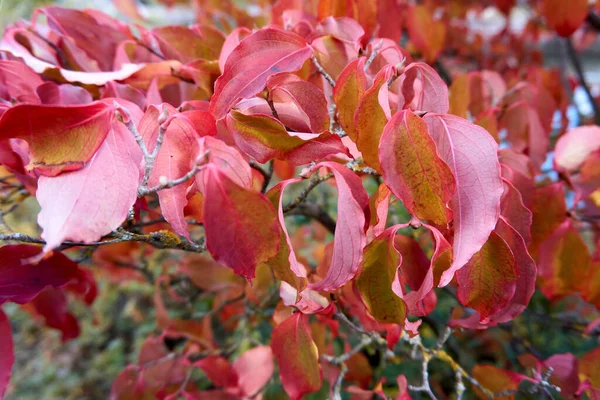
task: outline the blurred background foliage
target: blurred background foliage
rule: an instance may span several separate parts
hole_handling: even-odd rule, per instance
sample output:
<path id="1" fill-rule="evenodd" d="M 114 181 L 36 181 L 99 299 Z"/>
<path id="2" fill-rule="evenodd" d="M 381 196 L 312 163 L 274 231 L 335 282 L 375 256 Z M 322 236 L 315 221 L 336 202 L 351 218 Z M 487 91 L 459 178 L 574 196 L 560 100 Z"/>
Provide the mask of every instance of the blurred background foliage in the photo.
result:
<path id="1" fill-rule="evenodd" d="M 76 339 L 62 343 L 60 331 L 46 328 L 23 309 L 13 304 L 7 304 L 4 309 L 9 315 L 13 327 L 16 355 L 16 360 L 9 391 L 6 398 L 10 400 L 107 399 L 114 379 L 127 365 L 135 362 L 144 339 L 157 332 L 153 299 L 154 287 L 145 281 L 128 280 L 122 282 L 103 273 L 98 280 L 99 296 L 90 308 L 71 300 L 69 307 L 80 323 L 81 335 Z M 447 350 L 467 371 L 477 363 L 490 362 L 501 368 L 518 365 L 517 354 L 529 353 L 542 360 L 553 354 L 569 352 L 579 356 L 594 347 L 596 339 L 582 335 L 586 325 L 586 316 L 570 298 L 550 304 L 539 292 L 533 297 L 530 307 L 511 324 L 478 332 L 468 331 L 455 333 L 447 342 Z M 90 7 L 97 8 L 113 16 L 119 15 L 111 0 L 67 0 L 59 1 L 29 0 L 0 0 L 0 31 L 9 23 L 31 16 L 34 8 L 49 4 L 82 8 Z M 438 291 L 438 305 L 435 311 L 424 319 L 422 334 L 425 344 L 432 345 L 443 333 L 445 326 L 457 304 L 455 295 L 445 289 Z M 387 365 L 380 362 L 380 356 L 368 348 L 359 358 L 375 368 L 374 377 L 385 377 L 392 384 L 400 373 L 406 374 L 410 381 L 420 377 L 420 362 L 399 356 L 399 363 Z M 145 0 L 141 9 L 148 25 L 192 23 L 194 13 L 188 6 L 180 5 L 168 9 Z M 35 236 L 39 235 L 35 221 L 38 209 L 35 199 L 29 198 L 7 222 L 18 231 Z M 318 191 L 312 192 L 309 199 L 326 207 L 331 215 L 335 217 L 336 203 L 335 189 L 323 184 Z M 453 371 L 445 364 L 434 361 L 431 373 L 432 385 L 454 387 Z M 408 214 L 399 201 L 391 209 L 393 223 L 408 220 Z M 263 395 L 265 400 L 282 398 L 282 387 L 274 382 Z M 300 227 L 315 229 L 306 218 L 298 216 L 295 220 L 295 231 Z M 269 336 L 270 324 L 261 324 L 260 332 L 245 332 L 250 336 Z M 148 264 L 149 270 L 157 272 L 165 267 L 163 258 Z M 312 243 L 307 253 L 320 254 L 325 243 Z M 322 390 L 307 397 L 311 399 L 325 399 L 329 389 L 324 386 Z M 197 308 L 210 308 L 209 300 L 197 302 Z M 167 260 L 178 256 L 174 253 L 166 255 Z M 91 268 L 100 268 L 91 263 L 84 264 Z M 320 233 L 329 240 L 332 236 Z M 367 186 L 370 193 L 375 189 Z"/>

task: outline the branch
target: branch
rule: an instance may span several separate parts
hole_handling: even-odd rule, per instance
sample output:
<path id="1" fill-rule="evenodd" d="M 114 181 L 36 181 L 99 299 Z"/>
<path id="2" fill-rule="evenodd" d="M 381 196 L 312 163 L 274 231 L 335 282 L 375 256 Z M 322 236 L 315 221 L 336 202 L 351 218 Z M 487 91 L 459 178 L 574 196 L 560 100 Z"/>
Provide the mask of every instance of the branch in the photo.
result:
<path id="1" fill-rule="evenodd" d="M 94 247 L 118 243 L 128 241 L 142 242 L 147 243 L 156 248 L 163 249 L 177 249 L 192 252 L 200 253 L 206 251 L 204 244 L 199 244 L 180 237 L 168 231 L 164 230 L 153 232 L 146 234 L 140 234 L 126 231 L 119 227 L 117 230 L 108 235 L 102 240 L 88 243 L 84 242 L 69 241 L 65 241 L 56 250 L 62 250 L 74 247 Z M 21 233 L 13 233 L 0 235 L 0 241 L 14 241 L 22 243 L 28 243 L 45 245 L 47 243 L 42 239 L 35 238 Z"/>
<path id="2" fill-rule="evenodd" d="M 580 83 L 588 99 L 591 104 L 594 114 L 594 120 L 597 125 L 600 125 L 600 109 L 594 97 L 591 92 L 590 88 L 585 77 L 582 65 L 570 39 L 565 39 L 565 44 L 568 56 L 573 66 L 578 77 Z"/>
<path id="3" fill-rule="evenodd" d="M 297 205 L 295 208 L 286 214 L 291 215 L 300 215 L 317 220 L 320 223 L 332 233 L 335 233 L 336 221 L 332 219 L 330 215 L 318 205 L 313 203 L 304 203 Z"/>
<path id="4" fill-rule="evenodd" d="M 312 190 L 321 183 L 333 177 L 334 175 L 332 172 L 327 174 L 320 177 L 316 174 L 312 177 L 308 186 L 302 191 L 298 197 L 283 207 L 283 213 L 289 212 L 295 208 L 304 201 Z"/>
<path id="5" fill-rule="evenodd" d="M 266 192 L 272 178 L 274 170 L 274 162 L 272 159 L 269 163 L 268 167 L 268 171 L 266 171 L 261 167 L 253 160 L 250 160 L 249 164 L 251 168 L 252 168 L 259 172 L 263 177 L 263 181 L 261 189 L 261 194 Z"/>
<path id="6" fill-rule="evenodd" d="M 317 59 L 315 55 L 311 56 L 311 60 L 313 64 L 316 68 L 319 73 L 323 76 L 332 87 L 335 87 L 336 82 L 335 81 L 324 69 L 321 65 Z"/>

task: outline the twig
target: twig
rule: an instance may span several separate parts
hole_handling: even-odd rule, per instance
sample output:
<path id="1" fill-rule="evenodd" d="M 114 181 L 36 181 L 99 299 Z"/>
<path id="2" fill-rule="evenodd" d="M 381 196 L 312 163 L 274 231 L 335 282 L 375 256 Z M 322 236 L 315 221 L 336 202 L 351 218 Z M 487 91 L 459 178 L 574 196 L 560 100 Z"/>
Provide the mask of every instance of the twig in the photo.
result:
<path id="1" fill-rule="evenodd" d="M 371 53 L 364 66 L 364 72 L 367 72 L 370 66 L 378 54 L 381 49 L 383 45 L 383 39 L 381 39 L 373 48 Z"/>
<path id="2" fill-rule="evenodd" d="M 300 215 L 315 219 L 320 223 L 332 233 L 335 233 L 336 221 L 324 210 L 318 205 L 313 203 L 300 203 L 286 214 L 289 215 Z"/>
<path id="3" fill-rule="evenodd" d="M 335 81 L 324 69 L 321 65 L 317 59 L 315 55 L 311 56 L 311 60 L 313 64 L 316 68 L 319 73 L 323 76 L 332 87 L 335 87 L 336 82 Z"/>
<path id="4" fill-rule="evenodd" d="M 289 212 L 295 208 L 306 199 L 310 192 L 317 186 L 321 183 L 333 177 L 334 175 L 332 172 L 327 174 L 320 177 L 316 174 L 312 177 L 308 186 L 302 191 L 298 197 L 283 207 L 283 212 L 285 213 Z"/>
<path id="5" fill-rule="evenodd" d="M 261 189 L 261 194 L 266 192 L 272 178 L 274 170 L 274 163 L 272 159 L 268 165 L 268 170 L 266 171 L 261 167 L 253 160 L 250 160 L 249 165 L 263 176 L 263 181 Z"/>
<path id="6" fill-rule="evenodd" d="M 570 39 L 568 37 L 565 41 L 565 45 L 567 50 L 567 54 L 573 66 L 578 77 L 580 83 L 592 107 L 594 114 L 594 120 L 597 125 L 600 125 L 600 109 L 591 91 L 584 74 L 583 68 L 576 52 Z"/>
<path id="7" fill-rule="evenodd" d="M 166 180 L 155 186 L 150 188 L 144 187 L 140 187 L 138 190 L 138 196 L 143 196 L 160 191 L 161 190 L 173 187 L 186 182 L 194 177 L 204 166 L 204 162 L 208 157 L 210 153 L 210 150 L 206 150 L 196 161 L 196 163 L 191 170 L 181 177 L 173 180 Z"/>

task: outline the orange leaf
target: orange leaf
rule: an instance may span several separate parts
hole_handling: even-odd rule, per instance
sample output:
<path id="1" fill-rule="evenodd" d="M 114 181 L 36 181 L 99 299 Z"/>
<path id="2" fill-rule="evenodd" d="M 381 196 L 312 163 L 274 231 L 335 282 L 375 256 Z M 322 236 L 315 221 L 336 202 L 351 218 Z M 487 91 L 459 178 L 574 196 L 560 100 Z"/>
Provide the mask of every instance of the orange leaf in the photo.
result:
<path id="1" fill-rule="evenodd" d="M 572 0 L 568 1 L 560 0 L 541 0 L 541 14 L 546 18 L 546 22 L 549 27 L 557 32 L 560 36 L 567 37 L 574 33 L 581 25 L 588 14 L 588 0 Z"/>
<path id="2" fill-rule="evenodd" d="M 338 119 L 341 126 L 352 140 L 356 142 L 357 136 L 354 124 L 354 115 L 358 107 L 360 99 L 367 88 L 367 79 L 364 70 L 365 58 L 361 57 L 348 65 L 341 73 L 336 83 L 333 94 L 333 98 L 337 108 Z"/>

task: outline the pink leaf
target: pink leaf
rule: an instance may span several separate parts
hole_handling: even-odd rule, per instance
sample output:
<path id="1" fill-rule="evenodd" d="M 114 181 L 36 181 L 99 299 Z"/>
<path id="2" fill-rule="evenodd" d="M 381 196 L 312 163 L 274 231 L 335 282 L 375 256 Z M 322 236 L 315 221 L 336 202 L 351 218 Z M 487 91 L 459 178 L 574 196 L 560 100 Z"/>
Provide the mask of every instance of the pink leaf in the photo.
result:
<path id="1" fill-rule="evenodd" d="M 243 353 L 233 364 L 233 369 L 238 377 L 238 385 L 241 390 L 242 395 L 247 396 L 253 396 L 267 383 L 273 374 L 274 370 L 273 355 L 271 348 L 268 346 L 259 346 Z"/>
<path id="2" fill-rule="evenodd" d="M 421 62 L 417 62 L 409 64 L 404 72 L 404 80 L 402 84 L 402 93 L 405 99 L 405 103 L 403 108 L 409 107 L 416 111 L 424 111 L 442 114 L 448 113 L 449 107 L 448 87 L 433 68 L 426 64 Z M 415 91 L 414 82 L 419 77 L 420 89 Z"/>
<path id="3" fill-rule="evenodd" d="M 34 90 L 44 82 L 31 68 L 21 62 L 5 60 L 0 60 L 0 93 L 2 93 L 2 86 L 6 87 L 7 100 L 15 99 L 18 102 L 39 103 L 39 99 Z"/>
<path id="4" fill-rule="evenodd" d="M 219 56 L 219 67 L 222 73 L 225 69 L 226 61 L 230 55 L 233 51 L 244 38 L 245 38 L 252 33 L 248 28 L 240 27 L 233 30 L 226 38 Z"/>
<path id="5" fill-rule="evenodd" d="M 329 118 L 327 101 L 321 89 L 309 82 L 302 80 L 296 76 L 291 74 L 280 74 L 270 78 L 267 84 L 270 92 L 269 94 L 275 103 L 274 108 L 279 111 L 278 105 L 291 103 L 295 105 L 303 120 L 306 121 L 308 129 L 301 129 L 301 131 L 320 133 L 329 129 Z"/>
<path id="6" fill-rule="evenodd" d="M 38 86 L 36 90 L 38 96 L 43 104 L 58 104 L 67 105 L 88 104 L 93 101 L 92 95 L 88 91 L 81 87 L 68 84 L 57 85 L 53 82 L 45 82 Z"/>
<path id="7" fill-rule="evenodd" d="M 359 23 L 352 19 L 347 17 L 342 17 L 336 18 L 329 16 L 320 21 L 315 30 L 315 35 L 330 35 L 341 41 L 349 44 L 358 49 L 360 45 L 360 39 L 365 33 L 363 28 Z"/>
<path id="8" fill-rule="evenodd" d="M 4 397 L 12 372 L 13 365 L 15 361 L 11 325 L 6 315 L 0 308 L 0 354 L 3 354 L 0 358 L 0 399 L 4 398 Z"/>
<path id="9" fill-rule="evenodd" d="M 279 72 L 290 72 L 298 70 L 310 56 L 312 51 L 301 37 L 293 33 L 271 28 L 264 28 L 252 34 L 241 41 L 228 57 L 222 74 L 215 83 L 215 91 L 210 103 L 210 109 L 216 119 L 222 119 L 239 98 L 250 98 L 264 88 L 269 76 Z"/>
<path id="10" fill-rule="evenodd" d="M 589 155 L 600 148 L 600 127 L 596 126 L 584 126 L 572 129 L 558 139 L 555 149 L 555 163 L 557 167 L 563 170 L 571 172 L 578 169 L 583 163 Z"/>
<path id="11" fill-rule="evenodd" d="M 369 200 L 366 192 L 359 177 L 343 165 L 332 162 L 323 162 L 316 165 L 314 171 L 321 167 L 326 167 L 335 175 L 338 192 L 338 218 L 335 231 L 332 262 L 324 279 L 308 286 L 313 290 L 320 291 L 324 290 L 329 291 L 339 288 L 352 279 L 356 274 L 362 258 L 363 249 L 366 243 L 366 236 L 365 232 L 368 227 L 369 219 Z"/>
<path id="12" fill-rule="evenodd" d="M 40 177 L 36 196 L 41 207 L 37 220 L 43 231 L 41 236 L 46 242 L 44 251 L 49 251 L 57 247 L 66 240 L 81 241 L 88 243 L 98 240 L 118 227 L 126 218 L 137 197 L 137 190 L 140 180 L 142 153 L 131 132 L 121 123 L 113 119 L 108 135 L 98 151 L 83 169 L 62 174 L 56 177 Z M 136 122 L 141 118 L 141 111 L 131 103 L 128 108 Z"/>
<path id="13" fill-rule="evenodd" d="M 435 140 L 440 157 L 447 163 L 454 175 L 456 182 L 456 189 L 450 204 L 454 214 L 454 238 L 453 243 L 454 259 L 451 267 L 443 273 L 439 286 L 445 286 L 450 282 L 455 272 L 464 266 L 475 253 L 479 251 L 496 225 L 500 212 L 500 202 L 503 191 L 503 185 L 500 174 L 500 166 L 497 155 L 498 145 L 490 134 L 482 128 L 456 116 L 427 114 L 424 118 L 428 124 L 430 133 Z"/>

